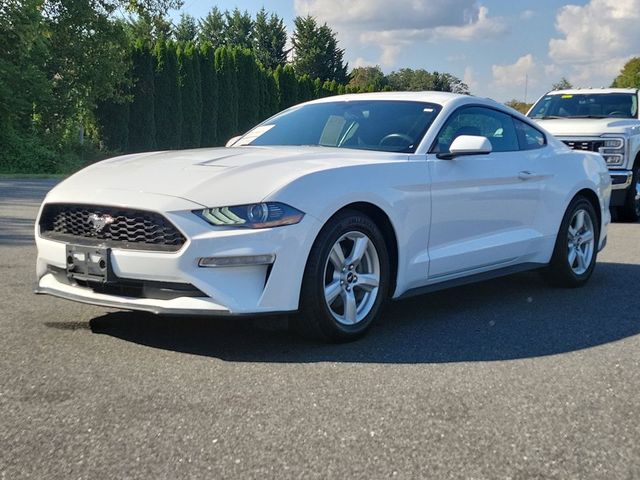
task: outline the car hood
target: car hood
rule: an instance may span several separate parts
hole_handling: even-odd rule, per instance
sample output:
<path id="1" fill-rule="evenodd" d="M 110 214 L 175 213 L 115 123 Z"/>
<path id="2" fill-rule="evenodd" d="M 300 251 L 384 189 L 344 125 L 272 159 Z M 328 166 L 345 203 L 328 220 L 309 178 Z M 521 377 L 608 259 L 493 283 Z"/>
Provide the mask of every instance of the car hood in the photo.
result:
<path id="1" fill-rule="evenodd" d="M 542 127 L 555 136 L 599 136 L 608 133 L 629 133 L 630 130 L 637 132 L 640 130 L 640 121 L 635 119 L 622 119 L 607 118 L 603 119 L 562 119 L 534 120 Z"/>
<path id="2" fill-rule="evenodd" d="M 407 161 L 408 155 L 402 154 L 321 147 L 235 147 L 231 148 L 211 148 L 175 151 L 154 152 L 126 155 L 98 162 L 76 173 L 56 187 L 56 197 L 73 196 L 80 202 L 87 198 L 114 197 L 120 192 L 129 194 L 134 192 L 175 197 L 209 207 L 257 202 L 297 178 L 318 171 L 374 162 Z"/>

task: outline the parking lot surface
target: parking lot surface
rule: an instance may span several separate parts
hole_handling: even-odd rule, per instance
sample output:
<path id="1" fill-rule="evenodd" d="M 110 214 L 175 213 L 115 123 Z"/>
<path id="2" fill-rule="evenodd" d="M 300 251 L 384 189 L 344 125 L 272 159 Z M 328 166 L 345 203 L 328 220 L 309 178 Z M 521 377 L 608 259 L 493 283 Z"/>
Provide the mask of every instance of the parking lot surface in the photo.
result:
<path id="1" fill-rule="evenodd" d="M 583 289 L 561 290 L 548 287 L 532 272 L 392 303 L 365 340 L 345 345 L 326 345 L 304 341 L 287 331 L 285 318 L 229 319 L 171 318 L 99 308 L 32 294 L 35 257 L 32 229 L 38 206 L 53 180 L 0 180 L 0 479 L 193 478 L 329 478 L 640 479 L 640 224 L 614 224 L 591 281 Z"/>

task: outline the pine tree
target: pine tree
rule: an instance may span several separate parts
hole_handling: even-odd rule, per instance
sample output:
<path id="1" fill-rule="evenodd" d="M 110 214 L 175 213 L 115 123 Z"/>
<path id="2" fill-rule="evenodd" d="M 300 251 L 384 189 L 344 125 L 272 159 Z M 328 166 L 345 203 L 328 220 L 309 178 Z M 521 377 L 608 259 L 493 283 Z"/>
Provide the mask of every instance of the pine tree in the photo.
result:
<path id="1" fill-rule="evenodd" d="M 213 146 L 217 145 L 218 98 L 218 84 L 215 63 L 214 49 L 208 44 L 204 44 L 200 50 L 200 71 L 202 82 L 201 90 L 202 90 L 202 137 L 201 146 Z"/>
<path id="2" fill-rule="evenodd" d="M 200 146 L 201 136 L 201 126 L 202 104 L 200 71 L 199 56 L 197 51 L 192 43 L 187 43 L 179 48 L 178 53 L 180 72 L 182 103 L 182 133 L 181 144 L 183 148 L 194 148 Z"/>
<path id="3" fill-rule="evenodd" d="M 279 99 L 277 87 L 273 73 L 261 67 L 259 76 L 260 80 L 260 112 L 258 121 L 262 121 L 270 117 L 279 111 Z"/>
<path id="4" fill-rule="evenodd" d="M 129 125 L 129 112 L 130 106 L 129 102 L 122 100 L 109 100 L 99 102 L 96 109 L 96 118 L 99 134 L 102 141 L 107 150 L 114 152 L 126 152 L 128 149 Z"/>
<path id="5" fill-rule="evenodd" d="M 236 50 L 237 79 L 239 95 L 238 100 L 238 126 L 239 132 L 244 133 L 254 126 L 258 122 L 259 104 L 259 87 L 258 89 L 259 73 L 258 66 L 255 58 L 250 50 L 246 49 Z"/>
<path id="6" fill-rule="evenodd" d="M 314 94 L 315 98 L 320 98 L 324 97 L 323 84 L 322 80 L 319 78 L 315 78 L 314 83 Z"/>
<path id="7" fill-rule="evenodd" d="M 238 111 L 237 109 L 238 93 L 235 56 L 233 48 L 224 46 L 215 50 L 215 65 L 218 81 L 218 97 L 219 101 L 218 106 L 217 139 L 219 143 L 224 144 L 238 132 Z"/>
<path id="8" fill-rule="evenodd" d="M 282 66 L 278 66 L 274 73 L 274 77 L 279 93 L 279 109 L 283 110 L 298 103 L 297 81 L 293 67 L 291 65 L 287 65 L 283 68 Z"/>
<path id="9" fill-rule="evenodd" d="M 129 125 L 129 139 L 128 146 L 130 151 L 135 152 L 153 150 L 155 146 L 155 132 L 154 63 L 152 54 L 146 44 L 139 42 L 134 47 L 132 54 L 132 71 L 133 81 L 132 94 L 133 100 L 130 106 Z"/>
<path id="10" fill-rule="evenodd" d="M 204 19 L 199 22 L 199 35 L 198 39 L 200 43 L 209 43 L 215 49 L 226 44 L 225 33 L 226 29 L 225 18 L 222 12 L 218 8 L 214 6 Z"/>
<path id="11" fill-rule="evenodd" d="M 225 11 L 225 19 L 226 23 L 225 34 L 225 43 L 228 45 L 243 48 L 252 48 L 253 21 L 248 11 L 242 12 L 236 7 L 231 13 Z"/>
<path id="12" fill-rule="evenodd" d="M 347 64 L 343 63 L 344 49 L 339 49 L 336 35 L 326 23 L 320 27 L 314 17 L 309 16 L 305 17 L 297 17 L 294 22 L 295 30 L 293 35 L 294 63 L 295 71 L 300 75 L 306 74 L 313 78 L 319 77 L 321 81 L 334 80 L 340 83 L 345 83 L 347 79 Z"/>
<path id="13" fill-rule="evenodd" d="M 194 17 L 188 14 L 182 13 L 179 21 L 175 28 L 174 34 L 177 41 L 182 42 L 190 42 L 195 41 L 199 34 L 198 25 Z"/>
<path id="14" fill-rule="evenodd" d="M 314 83 L 308 75 L 304 75 L 298 78 L 298 102 L 304 102 L 312 100 L 315 96 L 314 87 Z"/>
<path id="15" fill-rule="evenodd" d="M 287 34 L 283 19 L 273 13 L 268 17 L 264 6 L 257 14 L 253 30 L 253 46 L 256 57 L 263 66 L 268 69 L 275 69 L 279 65 L 285 65 L 287 58 L 287 54 L 285 50 L 287 38 Z"/>
<path id="16" fill-rule="evenodd" d="M 156 142 L 158 149 L 178 149 L 181 145 L 182 119 L 182 98 L 180 86 L 179 71 L 175 44 L 160 40 L 155 46 L 155 110 Z"/>

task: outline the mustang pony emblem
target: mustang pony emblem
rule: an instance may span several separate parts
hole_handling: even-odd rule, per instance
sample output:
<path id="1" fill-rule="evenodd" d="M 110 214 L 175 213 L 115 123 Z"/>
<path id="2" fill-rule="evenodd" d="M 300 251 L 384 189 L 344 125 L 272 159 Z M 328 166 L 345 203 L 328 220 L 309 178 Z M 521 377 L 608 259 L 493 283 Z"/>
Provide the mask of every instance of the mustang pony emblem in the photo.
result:
<path id="1" fill-rule="evenodd" d="M 107 214 L 103 215 L 100 215 L 93 213 L 88 218 L 91 223 L 93 228 L 96 233 L 100 232 L 108 225 L 112 224 L 115 220 L 113 217 Z"/>

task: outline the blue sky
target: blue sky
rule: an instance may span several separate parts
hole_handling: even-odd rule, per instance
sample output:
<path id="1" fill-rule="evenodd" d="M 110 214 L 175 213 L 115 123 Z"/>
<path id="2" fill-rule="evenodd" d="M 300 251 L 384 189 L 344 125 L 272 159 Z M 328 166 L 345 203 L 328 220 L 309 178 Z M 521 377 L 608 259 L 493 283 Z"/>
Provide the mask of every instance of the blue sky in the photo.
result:
<path id="1" fill-rule="evenodd" d="M 479 2 L 474 0 L 278 0 L 270 2 L 249 0 L 219 1 L 186 0 L 182 10 L 198 18 L 204 16 L 214 5 L 223 10 L 237 7 L 253 14 L 262 7 L 283 17 L 290 31 L 296 15 L 311 14 L 328 23 L 337 33 L 351 67 L 363 65 L 380 65 L 385 72 L 405 67 L 449 72 L 465 80 L 474 94 L 491 97 L 497 100 L 524 99 L 526 78 L 527 100 L 532 101 L 546 91 L 564 75 L 577 87 L 609 85 L 627 59 L 640 54 L 640 0 L 514 0 L 510 1 L 486 0 Z M 180 12 L 173 12 L 176 19 Z"/>

